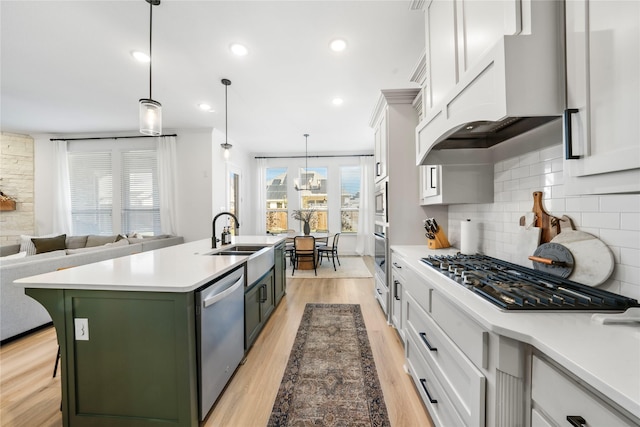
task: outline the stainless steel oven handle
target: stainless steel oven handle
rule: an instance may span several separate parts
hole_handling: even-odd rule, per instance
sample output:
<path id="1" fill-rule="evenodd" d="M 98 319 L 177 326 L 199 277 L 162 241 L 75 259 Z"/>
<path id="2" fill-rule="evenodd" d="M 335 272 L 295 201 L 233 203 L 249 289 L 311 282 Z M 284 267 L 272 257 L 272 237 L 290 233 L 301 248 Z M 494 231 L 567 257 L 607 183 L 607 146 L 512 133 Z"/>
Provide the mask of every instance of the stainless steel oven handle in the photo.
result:
<path id="1" fill-rule="evenodd" d="M 244 274 L 230 287 L 219 293 L 212 296 L 208 298 L 203 301 L 203 307 L 206 308 L 225 298 L 236 290 L 243 285 L 244 281 Z"/>

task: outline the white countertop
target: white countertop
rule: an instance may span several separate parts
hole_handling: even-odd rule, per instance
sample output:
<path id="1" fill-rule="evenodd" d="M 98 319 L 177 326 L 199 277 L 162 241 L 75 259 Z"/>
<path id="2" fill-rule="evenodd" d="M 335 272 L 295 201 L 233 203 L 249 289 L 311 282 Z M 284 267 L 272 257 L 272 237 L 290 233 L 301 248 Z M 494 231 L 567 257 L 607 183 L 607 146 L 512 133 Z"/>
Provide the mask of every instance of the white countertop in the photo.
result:
<path id="1" fill-rule="evenodd" d="M 456 305 L 487 330 L 531 345 L 557 362 L 569 371 L 602 393 L 635 416 L 640 418 L 640 328 L 637 323 L 631 324 L 600 324 L 591 320 L 592 313 L 564 312 L 508 312 L 502 310 L 421 262 L 420 258 L 435 254 L 456 253 L 457 249 L 431 250 L 424 246 L 394 246 L 390 248 L 402 256 L 415 271 L 434 285 L 435 289 L 454 301 Z"/>
<path id="2" fill-rule="evenodd" d="M 28 288 L 72 289 L 126 291 L 165 292 L 188 292 L 196 289 L 245 262 L 248 256 L 208 256 L 207 254 L 229 248 L 230 245 L 211 249 L 211 239 L 201 240 L 94 263 L 20 279 L 13 282 L 18 286 Z M 233 238 L 232 244 L 274 245 L 284 240 L 284 237 L 274 236 L 238 236 Z"/>

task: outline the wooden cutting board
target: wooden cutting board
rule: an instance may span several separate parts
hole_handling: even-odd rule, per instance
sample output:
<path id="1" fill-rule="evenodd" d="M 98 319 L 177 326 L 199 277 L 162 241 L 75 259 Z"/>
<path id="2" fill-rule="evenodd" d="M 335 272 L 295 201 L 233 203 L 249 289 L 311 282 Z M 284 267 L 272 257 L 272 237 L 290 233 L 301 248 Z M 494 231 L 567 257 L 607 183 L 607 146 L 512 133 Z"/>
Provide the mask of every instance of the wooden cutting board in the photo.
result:
<path id="1" fill-rule="evenodd" d="M 563 230 L 562 233 L 556 235 L 550 242 L 560 244 L 566 247 L 571 253 L 574 259 L 574 265 L 573 270 L 568 279 L 583 284 L 593 286 L 597 286 L 603 283 L 609 278 L 613 271 L 614 267 L 614 258 L 612 253 L 608 246 L 594 235 L 585 232 L 574 230 Z"/>

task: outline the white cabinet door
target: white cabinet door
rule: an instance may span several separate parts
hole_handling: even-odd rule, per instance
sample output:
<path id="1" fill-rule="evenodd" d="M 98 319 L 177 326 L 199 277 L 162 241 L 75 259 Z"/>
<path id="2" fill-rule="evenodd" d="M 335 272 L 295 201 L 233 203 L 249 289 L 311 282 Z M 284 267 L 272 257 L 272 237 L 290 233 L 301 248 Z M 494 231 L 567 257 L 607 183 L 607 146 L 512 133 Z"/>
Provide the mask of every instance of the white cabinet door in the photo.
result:
<path id="1" fill-rule="evenodd" d="M 460 0 L 456 3 L 458 52 L 458 62 L 461 75 L 480 60 L 488 50 L 505 35 L 514 35 L 519 33 L 521 29 L 521 0 L 504 0 L 500 1 L 490 0 Z"/>
<path id="2" fill-rule="evenodd" d="M 455 5 L 454 1 L 433 1 L 427 6 L 425 15 L 426 33 L 427 67 L 426 98 L 424 102 L 427 112 L 442 102 L 446 95 L 456 84 L 458 80 L 456 58 Z"/>
<path id="3" fill-rule="evenodd" d="M 420 195 L 421 199 L 437 196 L 440 194 L 438 182 L 439 182 L 439 166 L 435 165 L 425 165 L 420 167 Z"/>
<path id="4" fill-rule="evenodd" d="M 388 109 L 385 108 L 381 118 L 375 129 L 375 148 L 374 152 L 375 160 L 375 180 L 376 182 L 388 176 L 387 169 L 387 161 L 388 139 L 387 125 L 388 119 Z"/>
<path id="5" fill-rule="evenodd" d="M 640 1 L 566 1 L 566 62 L 567 84 L 567 110 L 565 114 L 565 174 L 568 178 L 568 193 L 595 193 L 640 191 L 640 181 L 628 176 L 607 175 L 613 172 L 639 170 L 640 164 Z M 585 180 L 574 179 L 578 177 L 593 177 Z"/>

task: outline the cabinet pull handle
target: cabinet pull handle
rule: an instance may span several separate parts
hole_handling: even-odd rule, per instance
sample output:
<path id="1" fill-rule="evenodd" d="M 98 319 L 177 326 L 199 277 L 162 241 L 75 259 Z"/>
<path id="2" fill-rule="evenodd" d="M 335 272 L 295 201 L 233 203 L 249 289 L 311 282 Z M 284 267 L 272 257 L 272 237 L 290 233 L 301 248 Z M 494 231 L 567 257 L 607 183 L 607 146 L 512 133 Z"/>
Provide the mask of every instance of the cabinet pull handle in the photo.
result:
<path id="1" fill-rule="evenodd" d="M 439 402 L 437 400 L 432 398 L 426 386 L 426 379 L 422 379 L 421 377 L 420 382 L 430 402 L 431 403 L 435 404 Z"/>
<path id="2" fill-rule="evenodd" d="M 381 162 L 376 162 L 376 176 L 380 176 L 381 174 Z"/>
<path id="3" fill-rule="evenodd" d="M 261 298 L 260 302 L 263 303 L 267 301 L 267 293 L 266 284 L 261 286 Z"/>
<path id="4" fill-rule="evenodd" d="M 432 189 L 436 189 L 437 187 L 438 186 L 434 185 L 435 180 L 434 179 L 434 172 L 436 171 L 436 167 L 430 167 L 430 188 Z"/>
<path id="5" fill-rule="evenodd" d="M 570 415 L 566 417 L 567 420 L 572 426 L 577 427 L 582 427 L 586 424 L 586 420 L 582 417 L 577 415 Z"/>
<path id="6" fill-rule="evenodd" d="M 424 332 L 420 332 L 419 334 L 421 338 L 424 342 L 427 347 L 430 351 L 437 351 L 437 349 L 436 347 L 432 347 L 428 341 Z"/>
<path id="7" fill-rule="evenodd" d="M 398 284 L 401 283 L 397 280 L 394 280 L 394 296 L 395 300 L 399 301 L 401 300 L 398 295 Z"/>
<path id="8" fill-rule="evenodd" d="M 380 295 L 382 295 L 382 293 L 379 288 L 376 288 L 377 293 Z"/>
<path id="9" fill-rule="evenodd" d="M 579 112 L 579 109 L 565 109 L 563 116 L 564 120 L 565 140 L 565 160 L 578 159 L 582 157 L 578 155 L 573 155 L 572 150 L 572 134 L 571 115 Z"/>
<path id="10" fill-rule="evenodd" d="M 403 267 L 395 262 L 393 262 L 393 266 L 399 269 L 400 269 L 402 268 Z"/>

